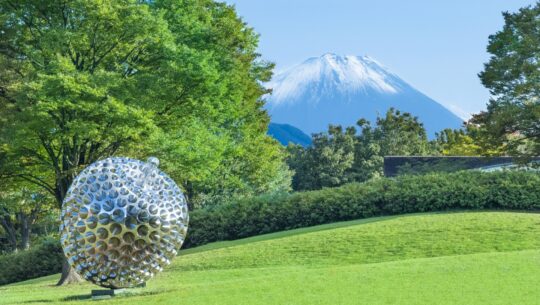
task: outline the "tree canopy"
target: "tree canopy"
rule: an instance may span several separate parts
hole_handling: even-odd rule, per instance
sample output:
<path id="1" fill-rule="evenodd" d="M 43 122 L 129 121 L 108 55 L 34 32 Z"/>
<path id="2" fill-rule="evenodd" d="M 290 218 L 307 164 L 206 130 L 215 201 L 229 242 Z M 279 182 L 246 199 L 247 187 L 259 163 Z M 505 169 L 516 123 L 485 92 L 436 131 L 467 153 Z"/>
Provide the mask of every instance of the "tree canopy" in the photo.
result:
<path id="1" fill-rule="evenodd" d="M 295 173 L 293 180 L 293 188 L 296 190 L 320 189 L 324 187 L 334 187 L 352 181 L 349 171 L 354 161 L 354 149 L 356 128 L 350 127 L 344 130 L 341 126 L 336 126 L 330 125 L 327 133 L 317 133 L 312 136 L 312 143 L 310 147 L 304 148 L 298 145 L 291 145 L 288 147 L 289 153 L 288 163 L 290 167 Z"/>
<path id="2" fill-rule="evenodd" d="M 287 188 L 289 182 L 280 147 L 265 134 L 269 119 L 263 109 L 261 96 L 267 92 L 260 82 L 270 79 L 273 65 L 260 60 L 256 51 L 258 36 L 237 15 L 232 6 L 208 0 L 161 0 L 151 1 L 117 0 L 64 1 L 54 0 L 24 0 L 0 2 L 0 66 L 0 138 L 3 152 L 9 157 L 11 175 L 39 185 L 51 193 L 60 205 L 74 175 L 85 166 L 101 158 L 116 154 L 138 157 L 156 155 L 175 179 L 181 183 L 192 200 L 202 193 L 254 193 Z"/>
<path id="3" fill-rule="evenodd" d="M 426 155 L 436 152 L 427 138 L 425 129 L 418 119 L 410 114 L 392 108 L 383 116 L 379 116 L 374 125 L 364 119 L 360 119 L 357 124 L 360 128 L 360 132 L 353 126 L 345 128 L 331 125 L 326 133 L 313 134 L 312 145 L 306 148 L 296 145 L 288 146 L 289 153 L 288 164 L 295 173 L 293 179 L 293 189 L 298 190 L 320 189 L 324 187 L 332 187 L 355 181 L 361 182 L 383 176 L 383 164 L 384 156 L 395 155 Z"/>
<path id="4" fill-rule="evenodd" d="M 476 116 L 476 122 L 484 124 L 492 141 L 504 146 L 509 154 L 526 155 L 540 155 L 540 54 L 538 50 L 540 43 L 540 1 L 534 5 L 523 8 L 515 13 L 503 12 L 505 24 L 502 30 L 489 37 L 488 51 L 491 55 L 489 62 L 485 64 L 485 68 L 479 75 L 484 86 L 490 90 L 492 97 L 486 112 Z"/>
<path id="5" fill-rule="evenodd" d="M 31 242 L 31 235 L 33 226 L 39 218 L 45 216 L 54 206 L 50 197 L 45 194 L 43 190 L 29 183 L 19 183 L 8 185 L 4 183 L 3 187 L 0 191 L 0 226 L 4 231 L 9 243 L 11 251 L 24 250 L 29 249 Z"/>
<path id="6" fill-rule="evenodd" d="M 472 119 L 468 121 L 462 129 L 455 130 L 449 129 L 445 129 L 438 133 L 434 143 L 435 148 L 443 155 L 452 156 L 500 156 L 505 154 L 505 148 L 502 144 L 492 141 L 487 129 L 484 124 L 476 124 L 477 118 L 480 115 L 475 115 Z"/>
<path id="7" fill-rule="evenodd" d="M 261 85 L 271 77 L 273 65 L 260 59 L 256 52 L 258 35 L 238 17 L 232 6 L 210 0 L 160 0 L 150 1 L 128 0 L 0 0 L 0 140 L 0 176 L 36 184 L 56 198 L 57 207 L 61 207 L 65 195 L 75 175 L 89 164 L 112 155 L 142 158 L 154 155 L 161 159 L 165 169 L 184 189 L 191 207 L 197 204 L 205 204 L 205 197 L 220 201 L 227 197 L 286 190 L 290 187 L 290 174 L 284 163 L 282 149 L 277 142 L 266 135 L 269 119 L 264 110 L 262 96 L 268 91 Z M 60 283 L 77 278 L 65 262 Z"/>

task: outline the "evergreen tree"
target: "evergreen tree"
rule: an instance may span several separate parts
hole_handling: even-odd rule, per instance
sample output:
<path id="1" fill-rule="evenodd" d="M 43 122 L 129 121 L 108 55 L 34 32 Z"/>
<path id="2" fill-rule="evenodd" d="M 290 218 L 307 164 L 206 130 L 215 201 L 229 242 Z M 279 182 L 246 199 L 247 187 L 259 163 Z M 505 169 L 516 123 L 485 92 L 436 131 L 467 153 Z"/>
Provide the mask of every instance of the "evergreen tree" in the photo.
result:
<path id="1" fill-rule="evenodd" d="M 505 24 L 502 30 L 490 36 L 487 50 L 491 55 L 489 62 L 485 64 L 485 68 L 479 75 L 484 86 L 489 89 L 493 97 L 489 103 L 487 112 L 482 113 L 474 118 L 476 122 L 485 125 L 491 140 L 495 145 L 504 146 L 508 153 L 527 156 L 540 155 L 540 54 L 537 49 L 540 44 L 540 1 L 535 4 L 521 9 L 515 13 L 503 12 Z"/>
<path id="2" fill-rule="evenodd" d="M 341 126 L 330 126 L 328 132 L 312 135 L 312 145 L 306 148 L 294 145 L 288 147 L 289 153 L 288 164 L 295 173 L 293 177 L 293 186 L 294 190 L 319 189 L 325 187 L 331 187 L 354 181 L 362 182 L 382 176 L 384 156 L 395 155 L 428 155 L 436 152 L 428 141 L 424 127 L 417 118 L 408 113 L 404 113 L 390 108 L 384 117 L 378 117 L 374 127 L 366 119 L 360 119 L 357 124 L 361 131 L 358 135 L 355 127 L 349 127 L 344 130 Z"/>
<path id="3" fill-rule="evenodd" d="M 351 127 L 344 130 L 341 126 L 332 126 L 331 124 L 327 133 L 322 133 L 314 134 L 312 138 L 312 143 L 310 147 L 306 148 L 296 145 L 289 146 L 289 151 L 290 155 L 288 163 L 291 168 L 295 173 L 293 180 L 293 188 L 297 190 L 307 190 L 320 189 L 324 187 L 334 187 L 352 181 L 352 178 L 348 172 L 354 162 L 355 128 Z"/>
<path id="4" fill-rule="evenodd" d="M 391 107 L 384 117 L 378 117 L 376 121 L 376 127 L 371 131 L 373 134 L 373 140 L 380 145 L 380 154 L 384 156 L 391 155 L 425 155 L 431 152 L 427 137 L 426 131 L 422 123 L 419 122 L 417 118 L 406 112 L 403 113 Z"/>
<path id="5" fill-rule="evenodd" d="M 381 146 L 375 137 L 375 134 L 369 121 L 362 119 L 357 122 L 357 124 L 361 131 L 355 146 L 355 155 L 353 167 L 351 169 L 355 178 L 354 180 L 362 182 L 381 177 L 383 174 L 383 165 L 384 157 L 381 153 Z"/>
<path id="6" fill-rule="evenodd" d="M 394 156 L 429 155 L 435 152 L 427 139 L 426 130 L 417 118 L 408 113 L 403 113 L 391 107 L 384 117 L 378 116 L 375 126 L 371 126 L 370 122 L 364 119 L 359 120 L 357 124 L 361 129 L 361 134 L 359 135 L 355 151 L 355 163 L 351 170 L 355 176 L 355 181 L 364 181 L 383 176 L 383 166 L 384 156 Z"/>

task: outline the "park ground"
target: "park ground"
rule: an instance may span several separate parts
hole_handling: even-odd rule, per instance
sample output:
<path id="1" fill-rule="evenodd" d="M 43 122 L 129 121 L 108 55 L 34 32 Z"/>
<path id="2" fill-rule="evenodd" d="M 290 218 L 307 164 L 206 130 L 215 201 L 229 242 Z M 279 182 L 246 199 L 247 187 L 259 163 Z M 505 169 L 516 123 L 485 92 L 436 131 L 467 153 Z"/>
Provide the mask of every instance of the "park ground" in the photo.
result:
<path id="1" fill-rule="evenodd" d="M 263 235 L 240 240 L 214 243 L 182 251 L 172 264 L 148 283 L 146 288 L 134 289 L 131 294 L 102 301 L 91 301 L 90 290 L 99 288 L 88 283 L 59 287 L 54 286 L 59 274 L 0 287 L 0 304 L 218 304 L 442 304 L 540 304 L 540 214 L 507 212 L 454 212 L 383 217 L 330 224 Z"/>

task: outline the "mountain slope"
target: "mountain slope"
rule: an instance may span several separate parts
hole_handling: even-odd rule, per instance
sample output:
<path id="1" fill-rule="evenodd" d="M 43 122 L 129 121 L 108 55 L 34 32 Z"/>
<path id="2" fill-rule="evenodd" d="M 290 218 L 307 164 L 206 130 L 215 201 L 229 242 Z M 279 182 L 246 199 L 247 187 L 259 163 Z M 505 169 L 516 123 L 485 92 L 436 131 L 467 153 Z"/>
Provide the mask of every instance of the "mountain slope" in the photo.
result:
<path id="1" fill-rule="evenodd" d="M 287 146 L 290 143 L 298 144 L 305 147 L 311 145 L 311 138 L 306 134 L 299 129 L 293 126 L 288 124 L 284 124 L 270 123 L 269 125 L 268 134 L 277 140 L 283 145 Z"/>
<path id="2" fill-rule="evenodd" d="M 364 118 L 374 121 L 378 114 L 383 116 L 390 107 L 411 113 L 419 118 L 426 128 L 430 136 L 445 128 L 461 128 L 462 119 L 438 103 L 417 90 L 396 75 L 390 72 L 378 62 L 368 56 L 340 56 L 328 53 L 320 57 L 310 58 L 301 64 L 281 73 L 277 74 L 267 86 L 273 89 L 273 93 L 268 97 L 267 107 L 273 122 L 290 124 L 309 134 L 317 132 L 326 131 L 328 124 L 340 124 L 346 126 L 354 126 L 359 118 Z"/>

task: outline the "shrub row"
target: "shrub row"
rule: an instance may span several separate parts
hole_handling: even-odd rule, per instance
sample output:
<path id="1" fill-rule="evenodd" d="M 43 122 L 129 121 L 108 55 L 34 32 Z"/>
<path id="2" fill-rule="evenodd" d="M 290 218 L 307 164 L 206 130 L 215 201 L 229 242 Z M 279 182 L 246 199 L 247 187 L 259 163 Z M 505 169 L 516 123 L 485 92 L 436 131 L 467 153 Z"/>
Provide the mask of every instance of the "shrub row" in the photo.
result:
<path id="1" fill-rule="evenodd" d="M 417 212 L 440 211 L 458 209 L 495 209 L 540 211 L 540 174 L 532 172 L 503 172 L 485 173 L 474 171 L 441 174 L 433 173 L 420 176 L 402 176 L 390 179 L 386 178 L 366 183 L 357 183 L 322 190 L 270 196 L 261 196 L 232 202 L 191 212 L 188 236 L 183 248 L 192 247 L 220 240 L 230 240 L 290 229 L 340 221 L 350 220 L 376 216 Z M 0 257 L 0 285 L 29 279 L 60 272 L 63 255 L 59 242 L 52 238 L 30 250 Z"/>
<path id="2" fill-rule="evenodd" d="M 51 238 L 44 241 L 40 244 L 28 250 L 2 256 L 0 256 L 0 285 L 31 279 L 60 272 L 62 267 L 63 254 L 59 241 Z"/>
<path id="3" fill-rule="evenodd" d="M 195 211 L 190 214 L 190 224 L 185 247 L 192 247 L 220 240 L 230 240 L 278 231 L 340 221 L 377 216 L 417 212 L 438 211 L 461 209 L 540 210 L 540 174 L 536 172 L 508 171 L 487 173 L 478 171 L 464 171 L 452 173 L 434 173 L 423 175 L 400 176 L 392 179 L 385 178 L 365 183 L 355 183 L 336 188 L 325 189 L 317 191 L 301 192 L 288 195 L 264 196 L 242 200 Z"/>

